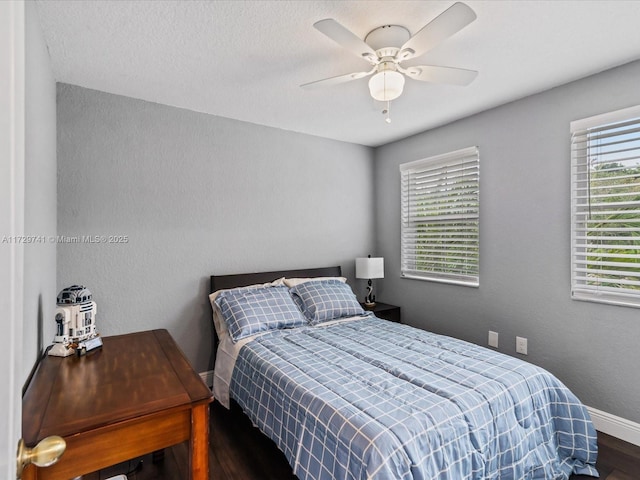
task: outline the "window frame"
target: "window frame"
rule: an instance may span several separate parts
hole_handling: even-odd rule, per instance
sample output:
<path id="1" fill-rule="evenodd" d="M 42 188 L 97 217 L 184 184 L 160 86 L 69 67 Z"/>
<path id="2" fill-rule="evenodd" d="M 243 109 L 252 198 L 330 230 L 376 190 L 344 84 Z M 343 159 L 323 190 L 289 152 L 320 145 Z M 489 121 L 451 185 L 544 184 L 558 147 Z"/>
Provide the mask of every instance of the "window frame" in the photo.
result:
<path id="1" fill-rule="evenodd" d="M 401 200 L 401 277 L 478 288 L 480 281 L 480 155 L 477 145 L 442 154 L 400 164 Z M 470 202 L 460 214 L 460 200 L 453 202 L 455 213 L 446 215 L 437 215 L 433 209 L 429 210 L 420 209 L 420 214 L 431 213 L 435 217 L 426 228 L 441 234 L 441 238 L 456 236 L 442 251 L 442 256 L 428 256 L 415 253 L 417 241 L 410 238 L 418 229 L 425 230 L 424 222 L 412 221 L 410 212 L 412 196 L 415 201 L 415 190 L 410 186 L 412 175 L 427 175 L 427 171 L 432 175 L 433 181 L 427 196 L 438 198 L 434 204 L 442 211 L 442 203 L 436 202 L 445 198 L 453 198 L 454 195 L 443 195 L 433 192 L 442 191 L 442 185 L 453 185 L 457 179 L 465 177 L 466 188 L 473 191 L 464 192 L 464 202 Z M 441 258 L 430 263 L 435 264 L 451 261 L 451 253 L 444 252 L 452 247 L 456 249 L 455 260 L 466 259 L 457 268 L 447 267 L 450 271 L 440 271 L 436 268 L 431 269 L 418 267 L 421 258 Z M 468 247 L 458 256 L 460 238 L 466 238 L 461 242 Z M 457 186 L 455 190 L 455 196 L 462 196 L 461 187 Z M 462 168 L 462 173 L 452 174 L 451 170 L 458 171 Z M 434 228 L 438 225 L 447 226 L 441 230 Z M 451 228 L 454 223 L 461 228 L 457 229 Z M 444 208 L 449 213 L 449 208 L 448 203 Z"/>
<path id="2" fill-rule="evenodd" d="M 595 221 L 593 215 L 598 215 L 598 209 L 603 203 L 598 204 L 593 190 L 614 189 L 621 189 L 620 185 L 613 182 L 603 182 L 597 186 L 592 185 L 592 176 L 596 165 L 603 166 L 625 160 L 615 158 L 605 161 L 591 160 L 607 154 L 606 150 L 599 150 L 593 154 L 589 153 L 589 148 L 604 149 L 605 145 L 589 145 L 598 139 L 609 138 L 605 143 L 618 142 L 629 142 L 630 152 L 637 151 L 637 157 L 631 156 L 630 160 L 636 160 L 640 169 L 640 146 L 634 146 L 631 142 L 640 142 L 640 105 L 631 107 L 570 122 L 571 146 L 571 165 L 570 180 L 571 202 L 571 299 L 576 300 L 640 308 L 640 289 L 624 288 L 624 282 L 616 287 L 606 286 L 602 284 L 613 283 L 616 279 L 604 275 L 624 273 L 627 266 L 620 265 L 640 254 L 640 247 L 631 244 L 632 248 L 620 250 L 635 251 L 636 253 L 615 252 L 612 256 L 608 257 L 614 249 L 596 254 L 586 251 L 597 243 L 588 241 L 589 234 L 599 232 L 594 236 L 602 241 L 607 235 L 620 232 L 619 227 L 613 227 L 607 223 L 607 227 L 596 228 L 589 226 Z M 614 140 L 609 137 L 613 135 L 624 136 L 615 131 L 621 128 L 621 124 L 629 123 L 639 129 L 632 140 Z M 607 206 L 615 215 L 634 205 L 635 200 L 631 199 L 629 203 L 625 201 L 617 202 L 613 209 Z M 590 277 L 589 273 L 594 271 L 593 266 L 613 268 Z M 630 219 L 630 223 L 640 222 L 640 213 Z M 619 237 L 613 240 L 614 245 L 604 244 L 605 247 L 618 246 Z M 631 267 L 632 275 L 638 277 L 640 272 Z M 611 191 L 606 195 L 601 194 L 599 198 L 611 196 Z M 593 264 L 589 264 L 589 256 Z M 598 220 L 603 225 L 604 220 Z M 640 204 L 636 209 L 640 211 Z"/>

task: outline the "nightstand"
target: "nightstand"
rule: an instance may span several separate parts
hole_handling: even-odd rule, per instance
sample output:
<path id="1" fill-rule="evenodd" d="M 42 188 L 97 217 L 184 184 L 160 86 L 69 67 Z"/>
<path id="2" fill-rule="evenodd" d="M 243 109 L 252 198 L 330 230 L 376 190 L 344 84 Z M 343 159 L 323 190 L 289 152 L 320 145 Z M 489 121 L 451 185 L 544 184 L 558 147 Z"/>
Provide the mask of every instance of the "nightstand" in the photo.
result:
<path id="1" fill-rule="evenodd" d="M 380 302 L 376 302 L 375 306 L 371 308 L 367 307 L 362 303 L 361 304 L 364 309 L 368 311 L 372 311 L 379 318 L 394 322 L 401 323 L 401 314 L 400 307 L 398 306 L 387 304 Z"/>

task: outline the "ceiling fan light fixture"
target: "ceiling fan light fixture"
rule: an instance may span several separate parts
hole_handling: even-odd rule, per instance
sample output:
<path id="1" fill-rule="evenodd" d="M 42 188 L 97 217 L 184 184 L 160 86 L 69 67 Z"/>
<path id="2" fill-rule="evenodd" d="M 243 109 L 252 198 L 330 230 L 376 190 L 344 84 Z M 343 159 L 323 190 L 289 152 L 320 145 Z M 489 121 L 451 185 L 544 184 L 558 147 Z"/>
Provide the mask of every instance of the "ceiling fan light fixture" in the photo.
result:
<path id="1" fill-rule="evenodd" d="M 421 56 L 474 21 L 478 17 L 471 8 L 460 1 L 456 2 L 428 23 L 413 35 L 404 26 L 389 24 L 383 25 L 370 31 L 363 40 L 351 31 L 332 18 L 327 18 L 314 23 L 314 28 L 352 53 L 372 64 L 370 70 L 332 77 L 300 85 L 305 88 L 312 88 L 336 85 L 373 75 L 368 82 L 370 94 L 376 101 L 387 103 L 383 112 L 386 116 L 385 120 L 390 123 L 389 106 L 390 102 L 402 95 L 406 76 L 414 80 L 431 83 L 466 86 L 474 80 L 479 72 L 459 68 L 428 65 L 403 67 L 401 62 Z"/>
<path id="2" fill-rule="evenodd" d="M 375 74 L 369 81 L 369 88 L 371 96 L 376 100 L 381 101 L 390 101 L 396 99 L 402 94 L 405 81 L 404 76 L 399 72 L 391 70 L 384 70 Z"/>

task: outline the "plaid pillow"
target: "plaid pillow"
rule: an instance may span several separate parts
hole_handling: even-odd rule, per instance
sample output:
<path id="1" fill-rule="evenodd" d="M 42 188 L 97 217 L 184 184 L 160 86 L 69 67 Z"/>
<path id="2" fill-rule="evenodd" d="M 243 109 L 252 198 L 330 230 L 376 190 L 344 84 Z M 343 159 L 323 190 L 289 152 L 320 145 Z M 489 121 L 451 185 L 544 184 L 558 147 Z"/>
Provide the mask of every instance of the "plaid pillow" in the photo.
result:
<path id="1" fill-rule="evenodd" d="M 365 314 L 365 312 L 357 300 L 350 286 L 338 280 L 319 280 L 302 283 L 290 289 L 290 291 L 294 299 L 308 320 L 313 325 L 339 318 Z"/>
<path id="2" fill-rule="evenodd" d="M 306 325 L 306 320 L 289 294 L 288 289 L 283 287 L 275 287 L 248 289 L 237 289 L 225 291 L 219 294 L 215 301 L 219 308 L 225 323 L 234 342 L 257 333 L 275 329 L 291 328 Z"/>

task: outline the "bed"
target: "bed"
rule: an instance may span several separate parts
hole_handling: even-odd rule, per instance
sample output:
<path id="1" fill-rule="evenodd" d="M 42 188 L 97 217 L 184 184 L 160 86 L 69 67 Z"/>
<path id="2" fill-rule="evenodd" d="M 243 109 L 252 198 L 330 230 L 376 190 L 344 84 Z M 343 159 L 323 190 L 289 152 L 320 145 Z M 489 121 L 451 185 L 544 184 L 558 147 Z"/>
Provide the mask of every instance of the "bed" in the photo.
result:
<path id="1" fill-rule="evenodd" d="M 299 479 L 567 479 L 573 474 L 596 476 L 597 436 L 585 407 L 559 380 L 544 370 L 527 362 L 463 341 L 380 319 L 360 308 L 339 267 L 324 268 L 234 275 L 211 276 L 211 300 L 218 343 L 214 373 L 214 397 L 228 408 L 231 402 L 237 403 L 254 425 L 279 446 Z"/>

